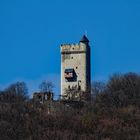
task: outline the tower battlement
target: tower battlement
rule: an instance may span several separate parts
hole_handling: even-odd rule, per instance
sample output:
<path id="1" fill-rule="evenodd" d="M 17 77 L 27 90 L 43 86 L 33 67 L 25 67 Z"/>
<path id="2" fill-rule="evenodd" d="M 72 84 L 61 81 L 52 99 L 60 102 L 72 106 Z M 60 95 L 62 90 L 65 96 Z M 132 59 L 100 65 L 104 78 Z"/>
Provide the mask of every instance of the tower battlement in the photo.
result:
<path id="1" fill-rule="evenodd" d="M 69 53 L 67 52 L 71 53 L 76 52 L 87 51 L 87 46 L 83 44 L 79 43 L 80 44 L 62 44 L 61 47 L 61 53 Z"/>

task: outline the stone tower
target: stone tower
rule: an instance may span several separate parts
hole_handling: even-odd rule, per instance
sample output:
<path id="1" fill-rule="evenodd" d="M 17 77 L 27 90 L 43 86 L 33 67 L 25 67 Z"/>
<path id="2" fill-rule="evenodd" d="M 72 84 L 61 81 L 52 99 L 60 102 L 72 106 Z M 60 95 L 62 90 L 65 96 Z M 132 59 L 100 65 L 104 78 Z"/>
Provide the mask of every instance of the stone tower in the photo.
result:
<path id="1" fill-rule="evenodd" d="M 61 47 L 61 95 L 62 99 L 67 99 L 67 95 L 66 90 L 76 89 L 75 90 L 75 91 L 80 93 L 82 90 L 83 94 L 90 94 L 90 86 L 91 82 L 90 75 L 90 50 L 89 41 L 85 35 L 84 35 L 80 41 L 79 44 L 62 44 Z M 79 98 L 78 97 L 76 93 L 75 95 L 75 99 Z"/>

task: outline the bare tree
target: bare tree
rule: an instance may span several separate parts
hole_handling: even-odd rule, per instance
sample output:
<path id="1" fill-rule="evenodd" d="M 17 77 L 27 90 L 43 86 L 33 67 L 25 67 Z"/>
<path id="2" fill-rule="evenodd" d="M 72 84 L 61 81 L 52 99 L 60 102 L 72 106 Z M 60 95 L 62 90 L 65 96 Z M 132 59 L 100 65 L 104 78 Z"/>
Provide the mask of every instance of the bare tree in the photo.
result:
<path id="1" fill-rule="evenodd" d="M 20 102 L 20 100 L 24 100 L 28 98 L 28 89 L 25 83 L 26 82 L 17 82 L 13 84 L 12 84 L 7 88 L 6 88 L 4 92 L 7 96 L 4 96 L 9 100 L 14 100 L 18 99 Z"/>
<path id="2" fill-rule="evenodd" d="M 96 82 L 92 82 L 91 89 L 91 93 L 93 98 L 97 96 L 96 95 L 101 93 L 105 90 L 106 86 L 107 85 L 103 82 L 97 81 L 98 82 L 94 81 Z"/>
<path id="3" fill-rule="evenodd" d="M 75 87 L 69 89 L 65 89 L 65 93 L 63 97 L 62 97 L 65 101 L 65 99 L 71 101 L 84 101 L 89 99 L 88 94 L 89 96 L 89 93 L 85 91 L 80 90 Z"/>
<path id="4" fill-rule="evenodd" d="M 54 84 L 50 81 L 43 81 L 39 86 L 41 92 L 49 92 L 47 93 L 52 92 L 53 92 Z"/>

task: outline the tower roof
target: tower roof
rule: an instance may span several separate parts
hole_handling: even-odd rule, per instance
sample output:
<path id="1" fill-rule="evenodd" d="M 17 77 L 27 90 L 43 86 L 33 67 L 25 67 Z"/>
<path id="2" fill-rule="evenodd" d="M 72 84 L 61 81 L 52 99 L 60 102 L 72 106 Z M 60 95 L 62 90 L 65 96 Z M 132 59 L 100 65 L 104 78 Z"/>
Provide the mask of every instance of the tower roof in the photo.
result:
<path id="1" fill-rule="evenodd" d="M 80 42 L 86 43 L 85 42 L 89 43 L 89 40 L 88 39 L 85 35 L 81 38 Z"/>

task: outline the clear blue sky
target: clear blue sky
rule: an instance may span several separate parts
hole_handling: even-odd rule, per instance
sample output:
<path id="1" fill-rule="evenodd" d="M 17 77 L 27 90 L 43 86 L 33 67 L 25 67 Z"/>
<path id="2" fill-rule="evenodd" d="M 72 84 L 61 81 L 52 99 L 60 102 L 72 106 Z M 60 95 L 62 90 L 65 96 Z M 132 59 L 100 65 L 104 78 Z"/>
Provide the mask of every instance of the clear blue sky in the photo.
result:
<path id="1" fill-rule="evenodd" d="M 56 87 L 55 90 L 57 94 L 59 93 L 60 77 L 60 43 L 77 43 L 85 32 L 86 30 L 90 41 L 92 57 L 91 55 L 92 65 L 92 80 L 105 80 L 114 73 L 136 72 L 139 73 L 140 69 L 140 0 L 0 0 L 0 89 L 4 88 L 11 83 L 19 80 L 27 82 L 30 92 L 38 89 L 38 84 L 43 80 L 50 80 L 54 81 Z"/>

